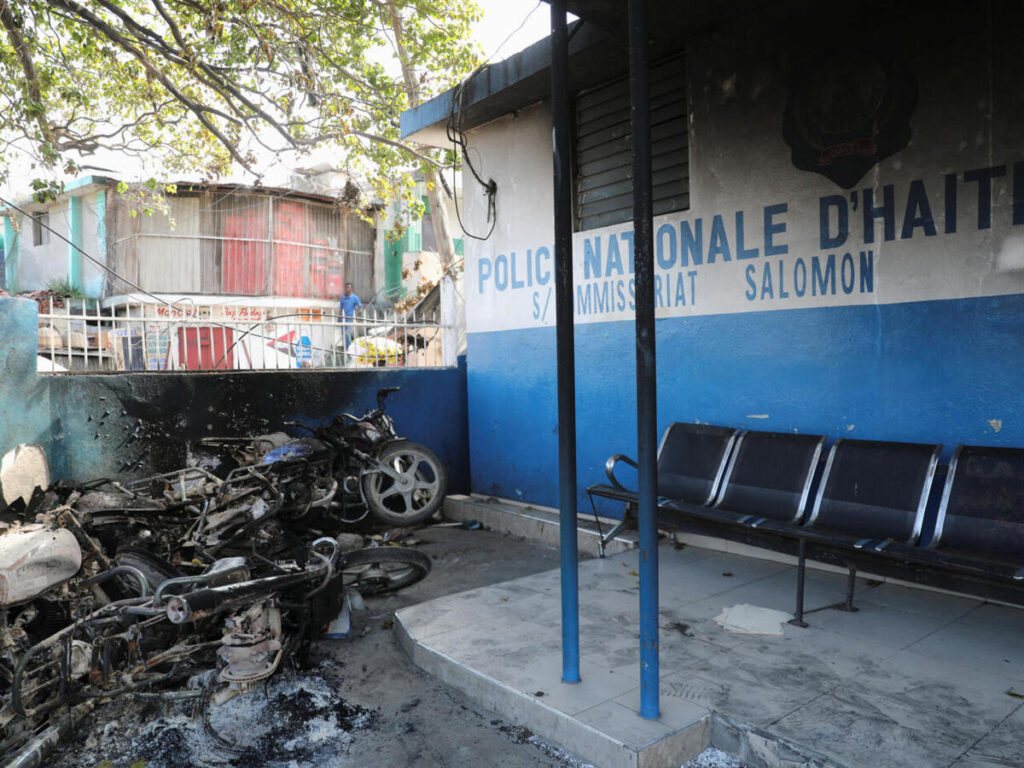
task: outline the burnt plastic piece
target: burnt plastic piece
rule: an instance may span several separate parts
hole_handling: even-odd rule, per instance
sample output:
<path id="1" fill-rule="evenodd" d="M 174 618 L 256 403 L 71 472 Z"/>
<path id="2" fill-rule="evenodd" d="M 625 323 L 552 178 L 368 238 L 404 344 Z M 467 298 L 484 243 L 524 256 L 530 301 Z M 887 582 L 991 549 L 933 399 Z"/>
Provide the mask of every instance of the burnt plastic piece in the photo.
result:
<path id="1" fill-rule="evenodd" d="M 806 506 L 814 471 L 817 465 L 825 438 L 818 435 L 751 431 L 743 433 L 737 440 L 715 507 L 743 514 L 749 518 L 738 521 L 757 528 L 768 519 L 796 524 L 802 516 Z"/>

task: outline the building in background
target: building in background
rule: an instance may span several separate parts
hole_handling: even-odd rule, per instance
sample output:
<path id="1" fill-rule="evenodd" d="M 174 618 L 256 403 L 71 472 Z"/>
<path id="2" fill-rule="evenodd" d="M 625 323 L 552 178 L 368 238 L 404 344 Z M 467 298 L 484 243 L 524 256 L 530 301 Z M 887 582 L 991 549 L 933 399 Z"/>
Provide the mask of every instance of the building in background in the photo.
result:
<path id="1" fill-rule="evenodd" d="M 1018 394 L 1024 351 L 1024 108 L 1021 8 L 1006 4 L 864 3 L 677 3 L 651 0 L 651 90 L 659 429 L 677 421 L 868 439 L 956 444 L 1024 445 L 1024 406 Z M 554 506 L 558 498 L 554 299 L 550 40 L 484 68 L 464 85 L 402 115 L 404 137 L 445 147 L 455 98 L 470 157 L 482 177 L 496 181 L 496 225 L 490 238 L 466 244 L 467 368 L 473 491 Z M 601 479 L 607 456 L 635 451 L 632 177 L 626 20 L 624 5 L 571 0 L 568 9 L 581 18 L 570 32 L 570 72 L 574 119 L 574 298 L 580 506 L 588 509 L 582 488 Z M 466 191 L 466 228 L 486 233 L 492 210 L 484 196 Z"/>
<path id="2" fill-rule="evenodd" d="M 402 200 L 397 199 L 388 207 L 384 224 L 385 228 L 396 230 L 402 225 L 401 235 L 394 238 L 386 238 L 383 247 L 385 256 L 383 297 L 391 301 L 400 301 L 416 294 L 423 295 L 440 280 L 443 270 L 440 260 L 433 227 L 433 217 L 424 183 L 421 179 L 412 194 L 423 202 L 424 210 L 422 218 L 410 221 Z M 463 233 L 459 224 L 463 203 L 458 174 L 455 179 L 454 191 L 443 195 L 447 208 L 447 214 L 457 260 L 462 260 L 464 245 Z"/>
<path id="3" fill-rule="evenodd" d="M 295 189 L 181 183 L 158 204 L 132 194 L 120 194 L 117 180 L 92 176 L 71 183 L 55 201 L 25 204 L 31 218 L 12 211 L 4 219 L 5 280 L 9 293 L 49 289 L 71 296 L 70 308 L 82 307 L 82 314 L 140 319 L 140 323 L 65 322 L 52 333 L 41 333 L 40 348 L 52 358 L 63 357 L 70 368 L 90 367 L 143 370 L 280 367 L 290 365 L 329 365 L 338 363 L 337 301 L 348 281 L 370 303 L 383 279 L 374 269 L 379 248 L 374 210 L 360 211 L 339 198 Z"/>

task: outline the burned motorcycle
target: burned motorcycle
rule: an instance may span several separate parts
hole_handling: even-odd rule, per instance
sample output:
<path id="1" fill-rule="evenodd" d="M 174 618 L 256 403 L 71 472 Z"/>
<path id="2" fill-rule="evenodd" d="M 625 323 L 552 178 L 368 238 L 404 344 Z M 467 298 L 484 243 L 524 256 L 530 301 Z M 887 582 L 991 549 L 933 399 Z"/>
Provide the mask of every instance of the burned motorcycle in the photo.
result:
<path id="1" fill-rule="evenodd" d="M 344 552 L 318 521 L 313 528 L 309 504 L 292 504 L 280 487 L 276 464 L 238 469 L 225 480 L 195 467 L 131 482 L 101 481 L 74 491 L 52 490 L 37 498 L 18 520 L 0 525 L 0 638 L 0 763 L 38 767 L 44 751 L 98 702 L 124 695 L 229 697 L 274 674 L 284 660 L 308 650 L 325 624 L 338 615 L 346 588 L 373 595 L 421 580 L 431 570 L 429 557 L 413 549 L 381 547 Z M 188 686 L 195 680 L 203 681 L 198 692 Z"/>
<path id="2" fill-rule="evenodd" d="M 447 488 L 447 472 L 439 458 L 427 448 L 398 436 L 392 418 L 384 411 L 387 394 L 398 391 L 401 387 L 389 387 L 377 391 L 377 407 L 359 417 L 344 412 L 325 426 L 310 426 L 296 422 L 284 422 L 285 426 L 296 427 L 310 431 L 311 437 L 294 438 L 278 433 L 251 438 L 204 438 L 201 445 L 226 451 L 241 463 L 251 462 L 277 478 L 276 483 L 288 497 L 285 503 L 291 506 L 307 505 L 309 509 L 328 510 L 344 523 L 359 522 L 369 513 L 379 520 L 392 525 L 415 525 L 429 518 L 442 504 Z"/>

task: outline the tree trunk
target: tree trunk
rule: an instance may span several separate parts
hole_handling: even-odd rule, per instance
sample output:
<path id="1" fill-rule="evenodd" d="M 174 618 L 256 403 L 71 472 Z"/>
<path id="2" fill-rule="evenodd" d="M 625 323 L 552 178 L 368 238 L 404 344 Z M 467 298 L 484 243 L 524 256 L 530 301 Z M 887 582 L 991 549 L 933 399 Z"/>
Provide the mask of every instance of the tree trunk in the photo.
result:
<path id="1" fill-rule="evenodd" d="M 446 271 L 454 262 L 456 257 L 446 203 L 442 188 L 435 168 L 425 164 L 424 174 L 434 233 L 441 265 Z M 404 32 L 401 14 L 398 6 L 394 0 L 388 0 L 387 5 L 406 92 L 410 107 L 414 108 L 419 106 L 421 102 L 417 75 L 413 69 L 404 46 Z"/>
<path id="2" fill-rule="evenodd" d="M 442 186 L 437 178 L 438 171 L 430 167 L 425 173 L 425 179 L 428 191 L 428 196 L 434 233 L 441 265 L 446 270 L 456 261 L 456 255 L 450 225 L 446 201 Z"/>

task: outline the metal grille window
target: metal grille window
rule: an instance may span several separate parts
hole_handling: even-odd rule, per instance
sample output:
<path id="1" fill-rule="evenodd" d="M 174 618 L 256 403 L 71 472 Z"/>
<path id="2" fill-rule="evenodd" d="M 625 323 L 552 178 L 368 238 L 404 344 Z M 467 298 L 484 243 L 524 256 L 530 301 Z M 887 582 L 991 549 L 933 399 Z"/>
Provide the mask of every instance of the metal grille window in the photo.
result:
<path id="1" fill-rule="evenodd" d="M 49 222 L 49 212 L 37 213 L 32 215 L 33 223 L 33 246 L 38 247 L 50 243 Z"/>
<path id="2" fill-rule="evenodd" d="M 579 230 L 588 230 L 632 220 L 633 180 L 628 77 L 579 93 L 576 100 L 575 164 L 576 170 L 576 217 Z M 689 170 L 686 77 L 683 55 L 656 63 L 651 70 L 651 112 L 653 199 L 655 215 L 689 209 Z"/>

